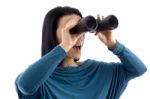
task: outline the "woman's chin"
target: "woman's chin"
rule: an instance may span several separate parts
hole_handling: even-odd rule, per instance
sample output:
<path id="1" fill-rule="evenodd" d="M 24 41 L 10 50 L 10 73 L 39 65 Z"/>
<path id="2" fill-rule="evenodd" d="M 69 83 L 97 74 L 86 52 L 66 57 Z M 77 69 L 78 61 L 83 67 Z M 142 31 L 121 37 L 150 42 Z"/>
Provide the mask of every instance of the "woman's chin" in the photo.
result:
<path id="1" fill-rule="evenodd" d="M 82 55 L 78 54 L 79 55 L 75 54 L 77 55 L 72 55 L 72 58 L 75 59 L 80 59 L 80 56 Z"/>
<path id="2" fill-rule="evenodd" d="M 81 55 L 82 54 L 78 54 L 72 53 L 73 54 L 68 54 L 68 58 L 69 57 L 73 59 L 80 59 Z"/>
<path id="3" fill-rule="evenodd" d="M 69 57 L 75 59 L 79 59 L 81 55 L 81 49 L 72 48 L 69 52 L 68 55 Z"/>

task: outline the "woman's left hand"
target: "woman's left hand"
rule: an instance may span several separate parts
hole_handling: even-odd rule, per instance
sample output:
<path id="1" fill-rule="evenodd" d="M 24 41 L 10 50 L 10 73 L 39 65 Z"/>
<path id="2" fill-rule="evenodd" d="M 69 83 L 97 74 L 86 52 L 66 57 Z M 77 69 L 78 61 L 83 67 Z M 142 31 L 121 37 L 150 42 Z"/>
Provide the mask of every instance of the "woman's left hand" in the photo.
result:
<path id="1" fill-rule="evenodd" d="M 104 31 L 96 32 L 95 35 L 98 36 L 101 41 L 110 49 L 114 49 L 116 44 L 116 40 L 113 36 L 112 31 L 107 30 L 109 31 Z M 97 19 L 100 20 L 101 20 L 100 16 L 98 15 L 97 14 Z M 104 18 L 105 17 L 102 17 L 102 21 Z"/>

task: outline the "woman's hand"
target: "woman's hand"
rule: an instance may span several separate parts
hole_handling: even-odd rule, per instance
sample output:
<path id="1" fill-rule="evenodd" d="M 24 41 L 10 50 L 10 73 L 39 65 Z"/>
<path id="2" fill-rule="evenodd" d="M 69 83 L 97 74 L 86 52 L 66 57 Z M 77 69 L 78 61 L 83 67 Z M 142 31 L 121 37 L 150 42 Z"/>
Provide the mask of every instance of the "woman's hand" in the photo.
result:
<path id="1" fill-rule="evenodd" d="M 109 31 L 104 31 L 96 32 L 95 35 L 98 36 L 101 41 L 110 49 L 114 49 L 116 44 L 116 40 L 113 36 L 112 31 L 107 30 Z M 104 17 L 102 17 L 101 19 L 99 15 L 97 15 L 97 19 L 100 20 L 102 19 L 103 21 Z"/>
<path id="2" fill-rule="evenodd" d="M 61 34 L 61 36 L 56 36 L 59 37 L 61 38 L 59 38 L 61 43 L 60 44 L 61 47 L 64 48 L 64 49 L 67 53 L 76 43 L 78 39 L 82 36 L 83 36 L 83 33 L 79 34 L 72 34 L 68 31 L 72 28 L 79 22 L 80 18 L 79 16 L 75 15 L 69 15 L 68 17 L 66 16 L 64 20 L 62 18 L 62 21 L 65 21 L 61 23 L 63 24 L 60 24 L 59 28 L 58 29 L 57 28 L 58 32 L 62 32 L 58 34 Z"/>

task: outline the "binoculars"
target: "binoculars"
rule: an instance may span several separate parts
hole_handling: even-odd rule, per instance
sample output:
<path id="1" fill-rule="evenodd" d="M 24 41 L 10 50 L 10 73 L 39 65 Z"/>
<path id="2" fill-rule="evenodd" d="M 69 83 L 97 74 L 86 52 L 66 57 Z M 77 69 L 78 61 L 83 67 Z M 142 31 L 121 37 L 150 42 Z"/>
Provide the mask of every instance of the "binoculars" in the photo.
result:
<path id="1" fill-rule="evenodd" d="M 117 17 L 113 15 L 110 15 L 104 18 L 103 20 L 96 19 L 92 16 L 91 15 L 87 16 L 81 19 L 77 25 L 71 29 L 70 28 L 70 33 L 74 34 L 84 32 L 92 32 L 90 33 L 96 32 L 109 30 L 113 30 L 113 29 L 117 28 L 119 23 Z"/>

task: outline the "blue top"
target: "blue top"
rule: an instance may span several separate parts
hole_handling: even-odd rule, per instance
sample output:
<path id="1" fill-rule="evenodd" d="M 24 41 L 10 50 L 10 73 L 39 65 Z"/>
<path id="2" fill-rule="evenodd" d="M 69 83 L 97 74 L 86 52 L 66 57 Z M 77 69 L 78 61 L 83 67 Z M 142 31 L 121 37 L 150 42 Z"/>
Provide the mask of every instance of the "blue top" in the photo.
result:
<path id="1" fill-rule="evenodd" d="M 98 61 L 90 59 L 85 60 L 79 67 L 64 67 L 58 66 L 63 60 L 66 57 L 67 53 L 59 45 L 54 48 L 54 49 L 37 61 L 31 65 L 22 73 L 18 76 L 15 82 L 17 91 L 19 98 L 20 99 L 119 99 L 122 93 L 125 89 L 129 80 L 141 75 L 147 70 L 143 62 L 135 55 L 128 49 L 123 45 L 117 41 L 117 43 L 115 49 L 111 51 L 116 55 L 117 55 L 121 62 L 116 62 L 118 63 L 112 62 L 106 62 Z"/>

